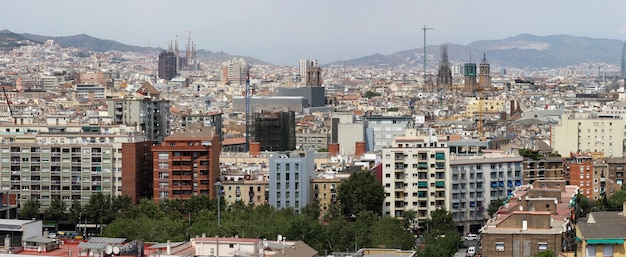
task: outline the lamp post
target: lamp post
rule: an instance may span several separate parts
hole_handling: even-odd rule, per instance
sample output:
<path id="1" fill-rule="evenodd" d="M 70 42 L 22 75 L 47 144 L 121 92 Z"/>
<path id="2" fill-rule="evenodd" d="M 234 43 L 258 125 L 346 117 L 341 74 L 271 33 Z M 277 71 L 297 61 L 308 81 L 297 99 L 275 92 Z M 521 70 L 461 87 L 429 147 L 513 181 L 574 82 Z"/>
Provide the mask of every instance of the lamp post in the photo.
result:
<path id="1" fill-rule="evenodd" d="M 219 181 L 218 181 L 213 185 L 215 185 L 217 194 L 217 222 L 218 234 L 216 237 L 216 253 L 217 257 L 219 257 L 219 242 L 220 222 L 220 214 L 221 216 L 220 204 L 221 200 L 220 199 L 222 183 Z"/>

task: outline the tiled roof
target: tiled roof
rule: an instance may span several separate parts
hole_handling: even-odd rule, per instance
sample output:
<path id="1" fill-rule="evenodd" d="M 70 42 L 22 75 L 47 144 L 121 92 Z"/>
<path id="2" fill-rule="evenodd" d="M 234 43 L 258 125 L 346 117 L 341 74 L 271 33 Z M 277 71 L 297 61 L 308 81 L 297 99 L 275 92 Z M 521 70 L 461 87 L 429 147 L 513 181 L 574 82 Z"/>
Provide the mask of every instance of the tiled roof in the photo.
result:
<path id="1" fill-rule="evenodd" d="M 313 257 L 318 256 L 317 251 L 301 241 L 297 241 L 292 245 L 291 246 L 287 246 L 284 248 L 284 252 L 280 251 L 277 252 L 272 256 L 277 257 Z"/>
<path id="2" fill-rule="evenodd" d="M 579 222 L 577 225 L 582 236 L 586 239 L 616 238 L 626 238 L 626 220 L 624 216 L 621 212 L 595 212 L 588 214 L 590 215 L 586 223 Z"/>

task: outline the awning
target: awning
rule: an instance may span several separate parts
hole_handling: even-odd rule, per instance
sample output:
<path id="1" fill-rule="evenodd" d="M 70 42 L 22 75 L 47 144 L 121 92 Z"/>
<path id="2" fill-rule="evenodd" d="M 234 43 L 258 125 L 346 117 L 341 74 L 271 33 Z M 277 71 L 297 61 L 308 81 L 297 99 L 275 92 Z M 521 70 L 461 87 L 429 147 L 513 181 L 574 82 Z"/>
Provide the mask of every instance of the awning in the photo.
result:
<path id="1" fill-rule="evenodd" d="M 438 160 L 445 160 L 445 154 L 443 153 L 436 153 L 435 159 Z"/>
<path id="2" fill-rule="evenodd" d="M 497 182 L 491 182 L 491 187 L 493 188 L 498 186 Z"/>
<path id="3" fill-rule="evenodd" d="M 499 182 L 499 187 L 504 187 L 504 182 L 502 181 Z"/>
<path id="4" fill-rule="evenodd" d="M 508 181 L 507 184 L 509 187 L 513 187 L 513 182 L 512 181 Z"/>
<path id="5" fill-rule="evenodd" d="M 421 168 L 428 168 L 428 164 L 426 163 L 418 163 L 418 167 Z"/>
<path id="6" fill-rule="evenodd" d="M 436 181 L 435 183 L 436 187 L 445 187 L 445 181 Z"/>
<path id="7" fill-rule="evenodd" d="M 418 188 L 427 188 L 428 186 L 428 182 L 418 182 Z"/>
<path id="8" fill-rule="evenodd" d="M 624 239 L 587 239 L 586 242 L 588 244 L 617 244 L 621 245 L 624 244 Z"/>
<path id="9" fill-rule="evenodd" d="M 516 179 L 515 184 L 517 186 L 521 186 L 522 184 L 522 182 L 521 181 L 517 181 Z"/>

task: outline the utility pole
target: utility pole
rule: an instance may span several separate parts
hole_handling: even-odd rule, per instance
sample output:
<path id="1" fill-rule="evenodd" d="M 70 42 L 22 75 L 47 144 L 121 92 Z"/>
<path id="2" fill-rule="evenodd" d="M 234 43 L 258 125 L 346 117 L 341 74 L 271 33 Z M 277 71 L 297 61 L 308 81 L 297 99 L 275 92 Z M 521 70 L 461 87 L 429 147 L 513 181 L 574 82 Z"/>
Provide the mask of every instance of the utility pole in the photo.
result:
<path id="1" fill-rule="evenodd" d="M 426 77 L 426 43 L 426 34 L 427 30 L 435 30 L 432 28 L 427 28 L 425 24 L 423 28 L 422 28 L 424 35 L 424 49 L 423 61 L 424 77 Z"/>

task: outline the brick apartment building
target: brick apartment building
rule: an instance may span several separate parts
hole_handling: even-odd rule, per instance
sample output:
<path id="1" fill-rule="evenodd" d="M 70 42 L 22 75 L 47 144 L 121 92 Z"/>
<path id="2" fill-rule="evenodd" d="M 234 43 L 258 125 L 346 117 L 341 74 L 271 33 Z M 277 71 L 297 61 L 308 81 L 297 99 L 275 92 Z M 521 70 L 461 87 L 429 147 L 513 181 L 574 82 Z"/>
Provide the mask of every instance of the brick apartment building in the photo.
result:
<path id="1" fill-rule="evenodd" d="M 481 256 L 534 256 L 541 252 L 550 250 L 555 253 L 575 251 L 575 234 L 572 221 L 573 199 L 578 190 L 578 186 L 566 184 L 565 180 L 540 180 L 530 185 L 519 187 L 505 205 L 500 207 L 496 214 L 481 228 Z"/>
<path id="2" fill-rule="evenodd" d="M 201 195 L 214 196 L 215 192 L 214 183 L 219 180 L 219 157 L 221 150 L 219 136 L 215 131 L 213 127 L 204 127 L 199 124 L 188 125 L 185 130 L 175 132 L 171 135 L 165 138 L 165 141 L 159 145 L 152 147 L 153 165 L 153 182 L 154 180 L 153 198 L 156 202 L 166 199 L 189 199 L 195 195 Z"/>

